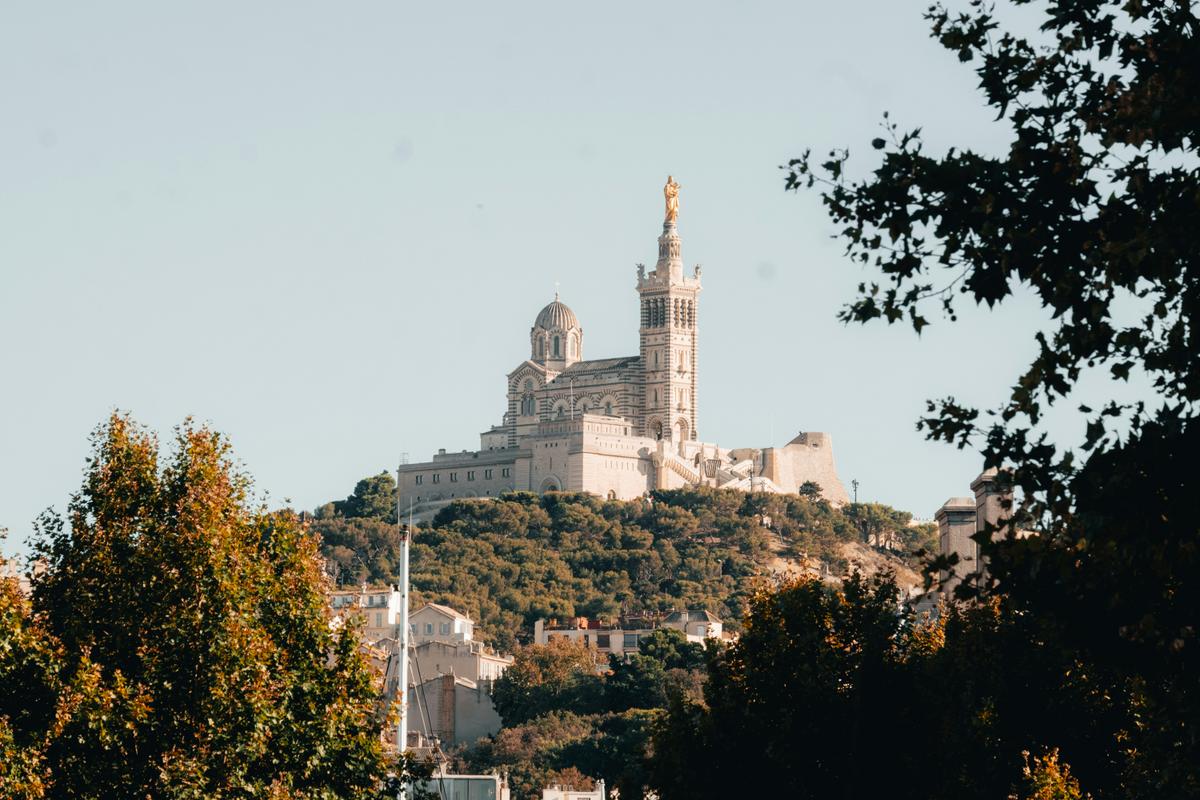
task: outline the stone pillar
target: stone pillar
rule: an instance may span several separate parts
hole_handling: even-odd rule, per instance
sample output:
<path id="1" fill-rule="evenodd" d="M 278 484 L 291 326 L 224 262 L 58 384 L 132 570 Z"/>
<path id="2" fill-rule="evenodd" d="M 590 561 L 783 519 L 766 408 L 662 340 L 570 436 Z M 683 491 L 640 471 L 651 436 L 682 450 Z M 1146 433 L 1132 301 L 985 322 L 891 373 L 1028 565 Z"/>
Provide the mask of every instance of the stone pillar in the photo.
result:
<path id="1" fill-rule="evenodd" d="M 948 499 L 934 515 L 939 531 L 939 554 L 943 556 L 958 555 L 958 561 L 952 570 L 943 570 L 940 576 L 943 594 L 947 599 L 952 598 L 955 587 L 965 578 L 977 570 L 977 544 L 971 537 L 976 533 L 976 508 L 975 501 L 967 496 Z"/>
<path id="2" fill-rule="evenodd" d="M 666 457 L 665 450 L 665 441 L 661 440 L 657 442 L 657 451 L 651 454 L 651 461 L 655 472 L 654 485 L 655 489 L 663 490 L 668 489 L 665 462 Z"/>
<path id="3" fill-rule="evenodd" d="M 1012 493 L 1010 488 L 1002 486 L 998 478 L 998 472 L 995 468 L 983 471 L 971 484 L 971 488 L 975 495 L 976 519 L 977 531 L 982 532 L 990 525 L 994 532 L 1011 514 Z"/>
<path id="4" fill-rule="evenodd" d="M 1012 496 L 1011 487 L 1004 486 L 998 478 L 998 471 L 994 468 L 983 471 L 971 484 L 971 488 L 975 495 L 975 533 L 982 534 L 987 531 L 990 540 L 1004 535 L 1002 529 L 1012 513 Z M 982 573 L 986 572 L 986 561 L 981 557 L 978 570 Z"/>

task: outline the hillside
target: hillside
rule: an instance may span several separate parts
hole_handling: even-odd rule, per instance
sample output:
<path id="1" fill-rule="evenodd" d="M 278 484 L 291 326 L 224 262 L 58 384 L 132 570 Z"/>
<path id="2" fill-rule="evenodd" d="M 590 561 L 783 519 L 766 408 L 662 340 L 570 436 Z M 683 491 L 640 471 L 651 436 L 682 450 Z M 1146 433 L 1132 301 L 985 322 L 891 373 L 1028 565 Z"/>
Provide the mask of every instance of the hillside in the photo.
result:
<path id="1" fill-rule="evenodd" d="M 626 611 L 661 611 L 686 607 L 704 607 L 735 623 L 742 618 L 749 597 L 759 587 L 781 576 L 809 570 L 834 581 L 854 567 L 866 572 L 893 570 L 902 586 L 919 581 L 919 551 L 935 542 L 930 526 L 908 527 L 911 515 L 871 503 L 836 509 L 821 500 L 797 496 L 704 489 L 666 491 L 633 501 L 605 501 L 590 495 L 510 493 L 494 500 L 464 500 L 449 505 L 429 524 L 422 524 L 414 535 L 411 570 L 414 599 L 446 603 L 476 618 L 481 636 L 501 647 L 511 647 L 528 636 L 534 619 L 581 616 L 610 619 Z M 390 514 L 393 485 L 386 474 L 362 480 L 351 497 L 319 508 L 311 526 L 322 538 L 322 550 L 341 584 L 393 581 L 398 561 L 398 542 Z M 898 550 L 884 552 L 863 543 L 881 540 L 883 532 Z"/>

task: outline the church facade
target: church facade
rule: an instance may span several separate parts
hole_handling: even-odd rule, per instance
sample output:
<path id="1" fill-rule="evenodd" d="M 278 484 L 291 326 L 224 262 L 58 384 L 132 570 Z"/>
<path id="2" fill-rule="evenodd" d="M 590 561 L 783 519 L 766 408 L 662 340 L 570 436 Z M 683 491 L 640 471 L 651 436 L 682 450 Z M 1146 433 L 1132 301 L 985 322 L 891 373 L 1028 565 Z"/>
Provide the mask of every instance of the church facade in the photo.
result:
<path id="1" fill-rule="evenodd" d="M 481 434 L 480 450 L 436 454 L 431 461 L 402 465 L 398 473 L 402 506 L 426 517 L 453 499 L 496 496 L 506 491 L 581 491 L 615 499 L 631 499 L 651 490 L 703 485 L 758 491 L 794 492 L 808 480 L 818 484 L 827 500 L 839 504 L 849 501 L 834 465 L 830 436 L 823 433 L 801 433 L 784 447 L 727 449 L 699 440 L 697 394 L 700 266 L 685 274 L 677 225 L 678 187 L 669 177 L 666 189 L 667 207 L 655 268 L 648 273 L 638 264 L 636 288 L 640 302 L 638 355 L 590 360 L 584 359 L 584 331 L 575 313 L 557 297 L 537 314 L 529 334 L 529 356 L 507 374 L 506 407 L 500 423 Z"/>

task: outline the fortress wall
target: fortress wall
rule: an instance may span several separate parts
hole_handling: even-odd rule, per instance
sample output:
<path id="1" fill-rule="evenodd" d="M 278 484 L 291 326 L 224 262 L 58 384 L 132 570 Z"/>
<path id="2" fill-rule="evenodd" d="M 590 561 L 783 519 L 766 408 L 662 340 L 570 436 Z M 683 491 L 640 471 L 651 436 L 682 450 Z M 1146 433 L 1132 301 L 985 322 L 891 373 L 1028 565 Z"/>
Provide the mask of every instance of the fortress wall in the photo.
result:
<path id="1" fill-rule="evenodd" d="M 398 472 L 398 488 L 400 507 L 407 510 L 410 502 L 415 506 L 427 503 L 474 497 L 493 497 L 513 489 L 517 478 L 516 465 L 520 451 L 509 449 L 445 454 L 440 452 L 432 461 L 400 465 Z"/>
<path id="2" fill-rule="evenodd" d="M 636 453 L 623 455 L 586 452 L 580 454 L 582 469 L 582 489 L 606 499 L 611 491 L 617 499 L 628 500 L 642 496 L 651 488 L 648 461 L 639 458 Z"/>
<path id="3" fill-rule="evenodd" d="M 827 433 L 813 432 L 803 432 L 782 448 L 771 448 L 766 451 L 767 469 L 764 473 L 783 490 L 796 493 L 804 482 L 813 481 L 821 486 L 824 498 L 835 504 L 846 504 L 850 502 L 850 498 L 838 474 L 834 460 L 831 437 Z"/>
<path id="4" fill-rule="evenodd" d="M 584 429 L 583 442 L 577 457 L 581 466 L 579 486 L 585 491 L 607 498 L 610 492 L 614 493 L 617 499 L 627 500 L 639 497 L 651 489 L 652 468 L 645 453 L 651 441 L 643 438 L 623 435 L 620 424 L 615 427 L 599 423 L 591 424 L 590 417 Z"/>

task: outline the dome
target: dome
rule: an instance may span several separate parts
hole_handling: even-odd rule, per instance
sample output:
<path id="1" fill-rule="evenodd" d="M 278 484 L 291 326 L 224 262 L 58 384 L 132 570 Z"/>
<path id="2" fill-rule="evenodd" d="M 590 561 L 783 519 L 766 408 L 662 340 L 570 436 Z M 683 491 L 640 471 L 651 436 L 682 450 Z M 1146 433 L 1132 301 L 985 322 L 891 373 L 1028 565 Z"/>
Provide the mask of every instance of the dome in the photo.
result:
<path id="1" fill-rule="evenodd" d="M 579 328 L 579 323 L 573 311 L 566 305 L 558 300 L 556 294 L 556 299 L 541 310 L 535 321 L 535 326 L 548 330 L 560 329 L 565 331 L 574 328 Z"/>

